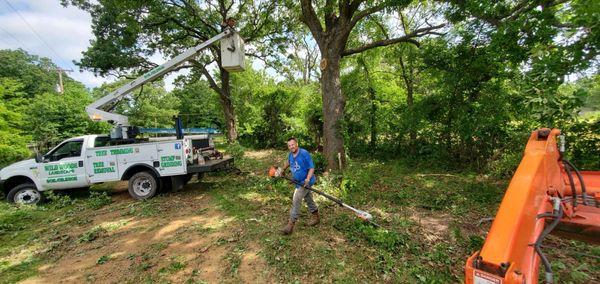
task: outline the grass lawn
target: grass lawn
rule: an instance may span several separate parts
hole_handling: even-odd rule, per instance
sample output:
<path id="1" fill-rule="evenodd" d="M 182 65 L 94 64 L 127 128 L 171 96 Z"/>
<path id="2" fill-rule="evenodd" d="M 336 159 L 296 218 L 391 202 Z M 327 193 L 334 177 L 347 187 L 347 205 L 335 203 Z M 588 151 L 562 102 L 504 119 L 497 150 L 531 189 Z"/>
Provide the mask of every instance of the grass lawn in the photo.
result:
<path id="1" fill-rule="evenodd" d="M 305 207 L 293 235 L 283 236 L 278 233 L 286 221 L 291 204 L 292 186 L 283 181 L 274 181 L 266 177 L 266 169 L 273 164 L 281 164 L 286 155 L 282 150 L 249 151 L 236 162 L 243 174 L 212 174 L 191 183 L 181 191 L 164 193 L 148 201 L 136 202 L 128 197 L 125 183 L 114 183 L 97 186 L 91 192 L 79 192 L 53 196 L 50 202 L 38 207 L 16 207 L 0 202 L 0 282 L 123 282 L 127 283 L 302 282 L 341 282 L 450 283 L 463 281 L 463 265 L 469 255 L 481 247 L 490 223 L 478 224 L 479 220 L 494 216 L 508 181 L 471 173 L 445 171 L 431 167 L 417 166 L 401 161 L 373 161 L 353 160 L 343 176 L 338 174 L 320 175 L 317 187 L 360 209 L 370 212 L 383 228 L 376 228 L 363 223 L 347 211 L 321 197 L 316 197 L 323 219 L 318 227 L 307 227 L 308 215 Z M 600 279 L 600 247 L 550 236 L 545 243 L 545 250 L 555 270 L 557 283 L 591 283 Z"/>

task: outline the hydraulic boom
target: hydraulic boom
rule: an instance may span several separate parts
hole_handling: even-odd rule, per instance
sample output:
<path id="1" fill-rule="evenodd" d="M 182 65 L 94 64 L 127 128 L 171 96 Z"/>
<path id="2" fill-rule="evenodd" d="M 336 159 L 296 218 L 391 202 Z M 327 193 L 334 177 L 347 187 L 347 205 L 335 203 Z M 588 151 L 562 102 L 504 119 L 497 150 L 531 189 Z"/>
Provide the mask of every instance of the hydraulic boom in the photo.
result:
<path id="1" fill-rule="evenodd" d="M 244 50 L 243 41 L 235 30 L 230 25 L 221 33 L 198 45 L 187 50 L 163 64 L 155 68 L 106 96 L 94 102 L 86 107 L 86 111 L 92 120 L 101 121 L 106 121 L 112 123 L 115 127 L 111 133 L 111 138 L 120 139 L 125 139 L 130 136 L 128 130 L 130 126 L 127 116 L 110 112 L 112 107 L 125 96 L 137 88 L 162 76 L 175 68 L 181 64 L 193 58 L 204 49 L 216 42 L 221 40 L 221 66 L 226 70 L 231 72 L 244 70 Z"/>
<path id="2" fill-rule="evenodd" d="M 532 132 L 527 144 L 523 158 L 511 181 L 482 248 L 468 259 L 465 266 L 465 283 L 487 283 L 491 284 L 512 283 L 538 283 L 538 276 L 540 261 L 545 271 L 544 283 L 553 283 L 553 273 L 549 262 L 542 250 L 542 241 L 550 232 L 560 235 L 600 244 L 600 171 L 579 171 L 569 162 L 561 157 L 565 147 L 557 147 L 557 137 L 562 137 L 558 129 L 551 130 L 547 128 Z"/>

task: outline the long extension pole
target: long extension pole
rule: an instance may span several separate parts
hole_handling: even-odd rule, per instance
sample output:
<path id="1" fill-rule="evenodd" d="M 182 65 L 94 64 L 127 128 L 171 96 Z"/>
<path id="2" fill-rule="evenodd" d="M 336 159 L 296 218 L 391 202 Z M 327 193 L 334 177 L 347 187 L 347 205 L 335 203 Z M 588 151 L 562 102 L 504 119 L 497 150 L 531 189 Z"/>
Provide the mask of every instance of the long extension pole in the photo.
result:
<path id="1" fill-rule="evenodd" d="M 277 177 L 285 179 L 293 183 L 311 191 L 324 197 L 336 203 L 341 206 L 354 212 L 356 216 L 365 221 L 377 227 L 381 227 L 378 224 L 372 221 L 373 217 L 370 213 L 357 209 L 345 203 L 340 199 L 319 190 L 313 188 L 309 186 L 305 186 L 301 183 L 285 176 L 277 176 L 273 175 L 274 169 L 269 171 L 269 175 L 272 177 Z"/>

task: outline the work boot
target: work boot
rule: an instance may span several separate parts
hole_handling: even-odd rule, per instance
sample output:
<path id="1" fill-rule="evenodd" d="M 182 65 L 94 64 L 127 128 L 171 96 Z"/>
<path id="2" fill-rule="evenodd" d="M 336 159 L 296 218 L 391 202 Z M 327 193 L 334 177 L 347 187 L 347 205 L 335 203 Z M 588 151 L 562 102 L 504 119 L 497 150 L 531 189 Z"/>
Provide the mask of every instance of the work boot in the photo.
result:
<path id="1" fill-rule="evenodd" d="M 290 219 L 287 224 L 281 231 L 282 234 L 285 235 L 290 235 L 293 231 L 293 230 L 295 223 L 296 222 Z"/>
<path id="2" fill-rule="evenodd" d="M 314 211 L 311 216 L 311 220 L 309 221 L 308 226 L 314 226 L 320 223 L 320 216 L 318 211 Z"/>

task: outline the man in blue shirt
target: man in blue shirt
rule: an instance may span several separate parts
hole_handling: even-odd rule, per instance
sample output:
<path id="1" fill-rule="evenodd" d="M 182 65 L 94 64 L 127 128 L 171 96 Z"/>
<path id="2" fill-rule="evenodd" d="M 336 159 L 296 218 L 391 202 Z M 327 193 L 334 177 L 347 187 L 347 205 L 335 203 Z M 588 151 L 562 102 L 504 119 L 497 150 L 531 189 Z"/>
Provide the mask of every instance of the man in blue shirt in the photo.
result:
<path id="1" fill-rule="evenodd" d="M 310 153 L 306 150 L 298 147 L 297 139 L 293 138 L 290 138 L 287 143 L 288 148 L 290 152 L 283 168 L 283 173 L 289 166 L 291 170 L 293 178 L 297 184 L 295 186 L 292 208 L 290 212 L 290 218 L 287 224 L 282 230 L 283 234 L 288 235 L 292 233 L 296 220 L 297 222 L 302 201 L 304 199 L 312 216 L 308 226 L 316 226 L 320 221 L 318 209 L 313 199 L 311 191 L 300 185 L 311 186 L 315 183 L 314 166 Z"/>

